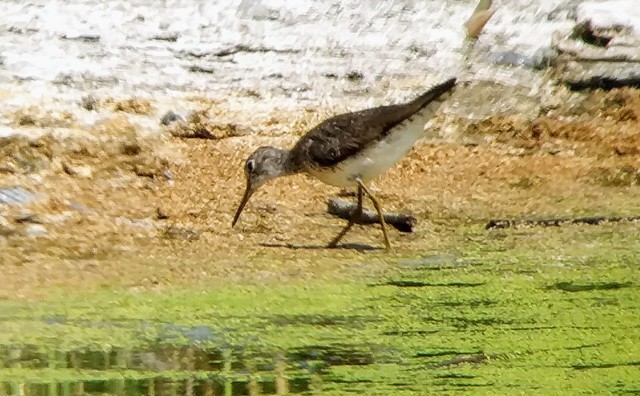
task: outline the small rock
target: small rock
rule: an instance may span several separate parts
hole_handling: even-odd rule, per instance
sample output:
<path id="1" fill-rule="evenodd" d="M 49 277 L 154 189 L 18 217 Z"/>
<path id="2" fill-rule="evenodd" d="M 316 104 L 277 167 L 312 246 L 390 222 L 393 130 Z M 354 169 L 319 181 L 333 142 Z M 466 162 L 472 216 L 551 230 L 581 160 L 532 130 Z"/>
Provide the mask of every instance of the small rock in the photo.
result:
<path id="1" fill-rule="evenodd" d="M 186 118 L 180 114 L 177 113 L 171 110 L 170 110 L 163 115 L 161 119 L 161 124 L 164 125 L 169 125 L 172 123 L 177 121 L 182 122 L 186 122 Z"/>
<path id="2" fill-rule="evenodd" d="M 68 86 L 70 87 L 78 84 L 78 83 L 75 78 L 71 74 L 67 73 L 59 73 L 53 81 L 52 80 L 53 84 L 60 85 Z"/>
<path id="3" fill-rule="evenodd" d="M 172 172 L 170 170 L 166 169 L 163 172 L 163 176 L 168 180 L 170 181 L 173 180 L 174 176 Z"/>
<path id="4" fill-rule="evenodd" d="M 5 187 L 7 188 L 0 187 L 0 204 L 19 204 L 32 202 L 36 199 L 35 195 L 20 187 Z"/>
<path id="5" fill-rule="evenodd" d="M 169 218 L 169 216 L 164 209 L 163 209 L 159 207 L 157 208 L 156 209 L 156 218 L 159 220 L 165 220 Z"/>
<path id="6" fill-rule="evenodd" d="M 258 99 L 262 98 L 261 93 L 253 89 L 248 89 L 243 91 L 243 95 L 250 97 L 256 98 Z"/>
<path id="7" fill-rule="evenodd" d="M 98 103 L 96 99 L 92 95 L 88 95 L 83 97 L 82 97 L 80 101 L 80 106 L 85 109 L 89 111 L 96 111 L 98 106 Z"/>
<path id="8" fill-rule="evenodd" d="M 77 166 L 72 165 L 64 161 L 62 164 L 63 169 L 67 174 L 71 176 L 75 176 L 83 178 L 92 178 L 92 171 L 90 167 L 85 165 Z"/>
<path id="9" fill-rule="evenodd" d="M 138 142 L 136 141 L 133 141 L 129 142 L 123 142 L 120 147 L 120 152 L 123 154 L 130 156 L 134 156 L 138 155 L 142 152 L 142 148 Z"/>
<path id="10" fill-rule="evenodd" d="M 47 231 L 46 227 L 40 224 L 30 224 L 25 227 L 24 232 L 27 236 L 36 237 L 45 235 L 49 231 Z"/>
<path id="11" fill-rule="evenodd" d="M 358 71 L 351 71 L 345 76 L 347 80 L 354 82 L 357 81 L 361 81 L 364 77 L 363 73 L 362 73 Z"/>

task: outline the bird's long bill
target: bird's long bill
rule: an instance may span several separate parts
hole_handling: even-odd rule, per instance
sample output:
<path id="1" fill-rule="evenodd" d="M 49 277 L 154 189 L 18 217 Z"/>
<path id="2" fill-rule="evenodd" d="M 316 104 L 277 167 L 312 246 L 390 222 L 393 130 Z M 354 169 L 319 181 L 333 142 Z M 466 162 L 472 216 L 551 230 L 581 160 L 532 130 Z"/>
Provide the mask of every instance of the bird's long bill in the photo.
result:
<path id="1" fill-rule="evenodd" d="M 248 185 L 247 186 L 239 206 L 235 214 L 234 218 L 232 222 L 232 228 L 236 224 L 245 206 L 249 200 L 255 190 L 250 187 L 252 186 Z"/>

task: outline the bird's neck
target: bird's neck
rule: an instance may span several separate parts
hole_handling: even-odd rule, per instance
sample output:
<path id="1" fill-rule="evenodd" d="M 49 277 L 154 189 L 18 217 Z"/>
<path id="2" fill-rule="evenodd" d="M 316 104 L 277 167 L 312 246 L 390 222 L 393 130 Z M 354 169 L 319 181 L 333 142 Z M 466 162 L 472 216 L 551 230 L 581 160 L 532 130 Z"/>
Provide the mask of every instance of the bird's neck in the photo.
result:
<path id="1" fill-rule="evenodd" d="M 285 149 L 278 149 L 278 167 L 280 171 L 278 176 L 285 176 L 294 174 L 299 172 L 298 166 L 292 161 L 291 152 Z"/>

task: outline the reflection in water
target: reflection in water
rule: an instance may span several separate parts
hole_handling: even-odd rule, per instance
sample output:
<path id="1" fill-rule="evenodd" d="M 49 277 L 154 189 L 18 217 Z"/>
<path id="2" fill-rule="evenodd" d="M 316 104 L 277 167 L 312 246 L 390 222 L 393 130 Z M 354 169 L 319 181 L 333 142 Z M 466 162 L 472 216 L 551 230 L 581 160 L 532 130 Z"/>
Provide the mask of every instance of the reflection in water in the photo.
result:
<path id="1" fill-rule="evenodd" d="M 154 379 L 120 379 L 104 380 L 58 381 L 47 383 L 20 384 L 12 383 L 0 383 L 0 394 L 15 395 L 40 395 L 44 396 L 61 395 L 107 394 L 120 395 L 220 395 L 262 395 L 294 393 L 309 391 L 309 382 L 295 379 L 284 382 L 272 381 L 254 381 L 232 380 L 222 383 L 215 379 L 182 379 L 156 378 Z"/>
<path id="2" fill-rule="evenodd" d="M 159 344 L 152 348 L 135 350 L 121 348 L 102 351 L 89 349 L 64 352 L 59 351 L 47 352 L 34 346 L 10 347 L 0 347 L 0 365 L 9 368 L 33 370 L 34 376 L 42 377 L 26 383 L 15 383 L 0 379 L 0 395 L 70 395 L 93 394 L 137 395 L 247 395 L 300 393 L 313 390 L 320 380 L 318 375 L 330 366 L 345 365 L 367 365 L 373 363 L 373 357 L 366 346 L 317 346 L 296 349 L 284 354 L 269 355 L 246 352 L 239 348 L 204 348 L 192 346 L 182 347 Z"/>
<path id="3" fill-rule="evenodd" d="M 0 387 L 0 394 L 21 395 L 71 395 L 94 394 L 132 395 L 231 395 L 286 394 L 287 390 L 278 390 L 269 382 L 261 382 L 232 381 L 222 384 L 215 380 L 205 379 L 198 379 L 176 380 L 164 378 L 154 379 L 128 379 L 106 380 L 85 380 L 77 382 L 61 382 L 45 384 L 5 384 Z M 298 393 L 308 389 L 308 387 L 302 387 L 289 392 Z"/>

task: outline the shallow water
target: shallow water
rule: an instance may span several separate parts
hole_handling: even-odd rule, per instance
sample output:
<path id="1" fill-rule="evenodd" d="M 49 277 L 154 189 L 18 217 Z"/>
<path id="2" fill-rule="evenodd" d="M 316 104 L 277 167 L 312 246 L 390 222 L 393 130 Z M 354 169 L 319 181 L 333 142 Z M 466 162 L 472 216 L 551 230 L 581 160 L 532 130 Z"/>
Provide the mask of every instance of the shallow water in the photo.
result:
<path id="1" fill-rule="evenodd" d="M 5 106 L 10 109 L 33 105 L 76 111 L 79 99 L 86 94 L 111 97 L 123 95 L 150 96 L 170 108 L 176 98 L 197 93 L 230 99 L 237 108 L 285 106 L 323 105 L 345 99 L 354 107 L 380 102 L 366 97 L 372 89 L 384 97 L 397 97 L 434 82 L 436 75 L 459 75 L 464 67 L 465 49 L 462 25 L 474 9 L 476 1 L 425 2 L 388 0 L 374 3 L 320 1 L 298 4 L 283 1 L 175 2 L 141 1 L 79 2 L 55 1 L 46 3 L 7 1 L 0 4 L 2 54 L 0 72 L 0 86 Z M 547 0 L 542 2 L 514 1 L 501 4 L 477 46 L 483 55 L 473 61 L 474 70 L 462 79 L 488 78 L 536 87 L 535 74 L 522 68 L 494 68 L 489 65 L 505 51 L 517 59 L 524 59 L 549 46 L 551 33 L 558 29 L 566 31 L 572 26 L 571 7 L 558 0 Z"/>
<path id="2" fill-rule="evenodd" d="M 282 1 L 180 2 L 152 2 L 142 1 L 116 1 L 107 3 L 54 1 L 44 4 L 5 1 L 0 9 L 5 17 L 3 24 L 8 29 L 3 34 L 4 79 L 24 82 L 60 82 L 64 79 L 93 81 L 97 86 L 121 86 L 139 92 L 146 88 L 152 91 L 194 89 L 215 89 L 251 87 L 260 80 L 267 85 L 280 85 L 284 82 L 300 83 L 305 80 L 316 80 L 327 72 L 342 74 L 359 70 L 368 79 L 380 75 L 392 76 L 398 73 L 411 75 L 449 69 L 458 63 L 463 42 L 462 25 L 475 6 L 475 1 L 428 2 L 380 1 L 373 6 L 355 1 L 342 2 L 318 1 L 300 5 Z M 529 56 L 545 45 L 534 36 L 546 37 L 553 30 L 570 26 L 568 6 L 563 7 L 563 2 L 547 0 L 532 5 L 527 0 L 498 4 L 498 11 L 487 29 L 487 36 L 501 39 L 496 43 Z M 284 73 L 285 80 L 266 76 Z M 194 66 L 200 66 L 201 72 L 194 72 Z M 519 29 L 512 29 L 517 22 Z"/>
<path id="3" fill-rule="evenodd" d="M 166 395 L 323 393 L 411 394 L 428 392 L 527 393 L 583 392 L 631 394 L 640 391 L 637 372 L 640 354 L 636 340 L 640 337 L 639 236 L 634 224 L 519 231 L 467 234 L 468 242 L 446 254 L 393 258 L 393 269 L 381 276 L 278 284 L 235 284 L 145 292 L 108 289 L 78 296 L 67 293 L 53 294 L 45 302 L 2 301 L 0 323 L 0 389 L 6 394 L 44 395 L 92 393 Z"/>

